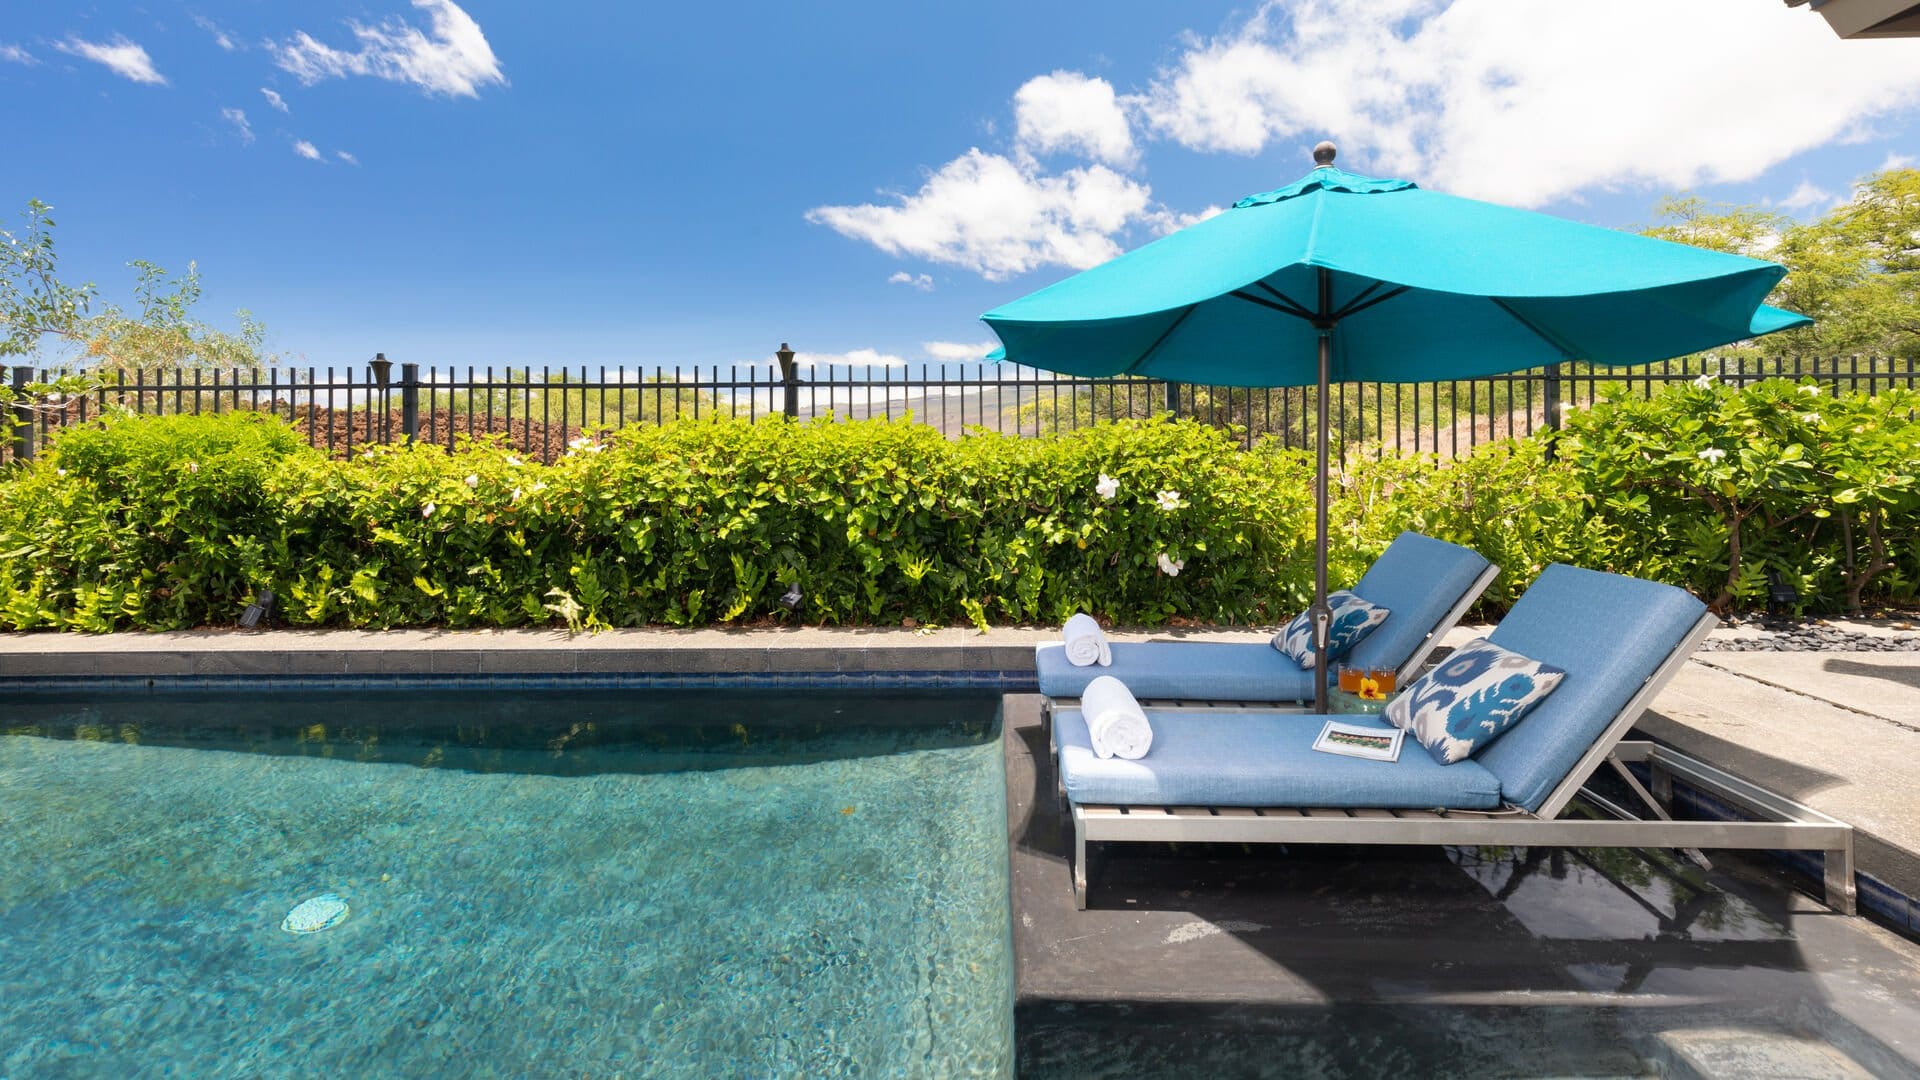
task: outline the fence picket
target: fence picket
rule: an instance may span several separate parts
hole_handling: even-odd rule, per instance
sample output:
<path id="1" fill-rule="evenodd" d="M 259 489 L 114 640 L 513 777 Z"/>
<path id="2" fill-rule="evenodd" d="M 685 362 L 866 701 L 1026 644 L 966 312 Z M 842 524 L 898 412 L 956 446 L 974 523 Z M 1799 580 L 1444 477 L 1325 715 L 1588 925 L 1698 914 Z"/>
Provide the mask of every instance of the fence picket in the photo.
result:
<path id="1" fill-rule="evenodd" d="M 919 374 L 817 368 L 790 387 L 779 369 L 700 366 L 600 369 L 539 367 L 432 370 L 382 385 L 369 367 L 231 370 L 113 371 L 62 410 L 41 410 L 29 417 L 35 441 L 112 408 L 173 415 L 246 410 L 284 415 L 315 447 L 350 458 L 357 442 L 395 442 L 392 393 L 412 378 L 428 392 L 422 442 L 455 446 L 463 395 L 467 436 L 502 434 L 530 458 L 550 461 L 565 451 L 573 427 L 589 430 L 727 415 L 753 419 L 784 414 L 775 393 L 805 389 L 795 403 L 798 417 L 911 417 L 956 438 L 970 424 L 1025 436 L 1072 429 L 1104 419 L 1142 415 L 1149 406 L 1239 429 L 1239 441 L 1248 448 L 1267 438 L 1290 447 L 1310 447 L 1311 389 L 1207 387 L 1134 377 L 1094 378 L 959 365 L 937 365 Z M 1641 370 L 1605 371 L 1570 364 L 1481 379 L 1405 384 L 1340 384 L 1330 405 L 1337 420 L 1336 452 L 1344 462 L 1350 447 L 1458 455 L 1495 438 L 1558 429 L 1562 408 L 1589 406 L 1608 385 L 1642 397 L 1709 373 L 1733 387 L 1772 377 L 1810 381 L 1830 393 L 1920 387 L 1920 362 L 1855 356 L 1753 358 L 1722 354 L 1699 363 L 1648 365 Z M 9 377 L 57 377 L 69 371 L 14 368 Z M 9 457 L 13 440 L 0 439 Z"/>

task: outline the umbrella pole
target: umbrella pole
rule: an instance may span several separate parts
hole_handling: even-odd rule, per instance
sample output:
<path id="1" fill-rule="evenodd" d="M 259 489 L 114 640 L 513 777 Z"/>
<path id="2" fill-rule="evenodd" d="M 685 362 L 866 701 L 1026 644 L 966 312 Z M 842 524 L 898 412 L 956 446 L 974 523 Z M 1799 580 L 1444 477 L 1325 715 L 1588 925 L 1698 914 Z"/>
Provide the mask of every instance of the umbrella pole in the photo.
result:
<path id="1" fill-rule="evenodd" d="M 1310 609 L 1316 659 L 1314 670 L 1315 714 L 1326 714 L 1329 709 L 1328 675 L 1329 671 L 1329 643 L 1331 612 L 1328 603 L 1328 579 L 1329 395 L 1333 324 L 1331 273 L 1322 267 L 1318 272 L 1320 318 L 1316 323 L 1318 343 L 1316 473 L 1316 541 L 1315 598 Z"/>

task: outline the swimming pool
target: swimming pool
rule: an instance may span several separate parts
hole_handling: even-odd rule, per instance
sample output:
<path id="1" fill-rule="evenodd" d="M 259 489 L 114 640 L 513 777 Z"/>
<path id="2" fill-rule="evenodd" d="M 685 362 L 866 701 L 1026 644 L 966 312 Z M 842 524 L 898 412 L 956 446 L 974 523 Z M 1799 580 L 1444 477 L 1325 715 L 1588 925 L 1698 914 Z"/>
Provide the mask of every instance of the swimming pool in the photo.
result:
<path id="1" fill-rule="evenodd" d="M 1012 963 L 999 698 L 981 694 L 481 691 L 384 693 L 323 691 L 305 694 L 9 694 L 0 723 L 0 1011 L 0 1074 L 346 1075 L 915 1076 L 1010 1075 L 1012 1056 Z M 337 895 L 350 913 L 332 928 L 298 935 L 281 927 L 296 904 Z"/>

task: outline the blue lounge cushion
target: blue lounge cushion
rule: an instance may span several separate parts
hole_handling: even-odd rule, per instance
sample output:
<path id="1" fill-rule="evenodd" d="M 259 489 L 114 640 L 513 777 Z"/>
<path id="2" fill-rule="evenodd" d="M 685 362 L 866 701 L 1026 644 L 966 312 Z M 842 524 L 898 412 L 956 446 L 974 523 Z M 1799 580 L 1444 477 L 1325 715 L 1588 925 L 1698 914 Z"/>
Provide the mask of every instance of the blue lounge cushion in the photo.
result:
<path id="1" fill-rule="evenodd" d="M 1354 646 L 1346 661 L 1355 667 L 1400 670 L 1435 631 L 1453 607 L 1472 590 L 1476 581 L 1492 566 L 1487 559 L 1469 548 L 1408 531 L 1401 533 L 1353 587 L 1354 593 L 1393 612 L 1393 616 Z"/>
<path id="2" fill-rule="evenodd" d="M 1458 648 L 1443 662 L 1413 682 L 1388 705 L 1383 715 L 1388 722 L 1405 730 L 1441 764 L 1456 764 L 1489 747 L 1559 685 L 1565 672 L 1507 650 L 1482 638 Z"/>
<path id="3" fill-rule="evenodd" d="M 1351 649 L 1389 617 L 1390 609 L 1373 604 L 1348 590 L 1335 590 L 1328 594 L 1330 616 L 1327 651 L 1330 662 L 1343 659 Z M 1303 669 L 1310 670 L 1318 663 L 1312 634 L 1311 609 L 1297 616 L 1272 639 L 1271 645 Z"/>
<path id="4" fill-rule="evenodd" d="M 1158 642 L 1113 644 L 1113 666 L 1102 668 L 1078 668 L 1067 662 L 1060 642 L 1044 643 L 1035 648 L 1040 692 L 1054 698 L 1077 698 L 1095 674 L 1114 674 L 1140 698 L 1288 702 L 1310 701 L 1313 696 L 1313 676 L 1264 643 Z M 1352 648 L 1347 661 L 1359 667 L 1401 669 L 1491 564 L 1471 549 L 1410 532 L 1400 534 L 1354 587 L 1354 592 L 1394 614 Z"/>
<path id="5" fill-rule="evenodd" d="M 1113 664 L 1108 667 L 1075 667 L 1068 662 L 1062 642 L 1048 642 L 1037 646 L 1035 656 L 1041 692 L 1051 697 L 1078 698 L 1092 679 L 1104 673 L 1120 679 L 1139 698 L 1160 700 L 1183 698 L 1272 702 L 1310 701 L 1314 694 L 1312 672 L 1304 672 L 1289 658 L 1261 642 L 1240 643 L 1163 641 L 1155 642 L 1116 642 L 1111 645 Z"/>
<path id="6" fill-rule="evenodd" d="M 1685 590 L 1639 579 L 1556 564 L 1549 566 L 1518 600 L 1488 639 L 1496 644 L 1564 670 L 1565 676 L 1555 691 L 1497 743 L 1473 759 L 1499 778 L 1507 801 L 1537 811 L 1652 674 L 1680 646 L 1705 614 L 1705 606 Z"/>
<path id="7" fill-rule="evenodd" d="M 1054 723 L 1062 778 L 1070 800 L 1081 805 L 1223 806 L 1326 808 L 1491 809 L 1501 804 L 1499 780 L 1473 761 L 1442 767 L 1426 754 L 1404 750 L 1396 762 L 1381 762 L 1311 750 L 1311 746 L 1328 718 L 1320 715 L 1149 710 L 1154 736 L 1151 752 L 1138 760 L 1102 759 L 1096 756 L 1079 710 L 1065 709 L 1055 712 Z M 1376 718 L 1352 716 L 1338 719 L 1386 731 L 1393 729 Z"/>

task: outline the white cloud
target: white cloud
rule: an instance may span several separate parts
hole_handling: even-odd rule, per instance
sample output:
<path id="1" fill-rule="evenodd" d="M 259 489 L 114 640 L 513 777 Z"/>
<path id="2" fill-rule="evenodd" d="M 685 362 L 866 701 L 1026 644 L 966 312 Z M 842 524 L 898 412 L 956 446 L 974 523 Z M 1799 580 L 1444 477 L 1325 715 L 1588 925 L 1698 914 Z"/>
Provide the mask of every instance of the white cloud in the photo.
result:
<path id="1" fill-rule="evenodd" d="M 354 51 L 334 49 L 302 31 L 283 43 L 268 43 L 277 65 L 307 85 L 352 75 L 370 76 L 416 86 L 430 94 L 477 97 L 480 87 L 508 82 L 479 25 L 452 0 L 412 0 L 413 5 L 427 13 L 431 26 L 427 33 L 396 17 L 374 26 L 348 22 L 360 48 Z"/>
<path id="2" fill-rule="evenodd" d="M 339 150 L 334 153 L 339 160 L 345 163 L 356 166 L 361 164 L 355 155 L 347 151 Z"/>
<path id="3" fill-rule="evenodd" d="M 915 274 L 904 271 L 897 271 L 886 280 L 891 284 L 905 284 L 918 291 L 929 292 L 934 289 L 934 280 L 930 275 L 923 273 Z"/>
<path id="4" fill-rule="evenodd" d="M 1801 211 L 1832 206 L 1838 201 L 1833 193 L 1806 180 L 1802 180 L 1798 186 L 1786 197 L 1774 201 L 1774 204 L 1788 210 Z"/>
<path id="5" fill-rule="evenodd" d="M 193 15 L 193 22 L 212 36 L 216 45 L 224 51 L 234 51 L 239 47 L 236 41 L 211 19 L 201 15 Z"/>
<path id="6" fill-rule="evenodd" d="M 1276 143 L 1297 143 L 1304 172 L 1307 147 L 1324 136 L 1341 143 L 1362 171 L 1404 175 L 1436 188 L 1530 207 L 1598 187 L 1645 186 L 1673 188 L 1751 180 L 1794 154 L 1864 134 L 1870 119 L 1920 103 L 1920 41 L 1843 41 L 1784 5 L 1735 0 L 1618 0 L 1605 4 L 1515 4 L 1493 0 L 1303 0 L 1286 6 L 1271 0 L 1241 28 L 1213 39 L 1196 41 L 1130 102 L 1156 133 L 1197 151 L 1255 155 Z"/>
<path id="7" fill-rule="evenodd" d="M 841 353 L 824 353 L 796 352 L 795 359 L 796 366 L 804 369 L 835 366 L 905 367 L 907 362 L 897 355 L 883 354 L 872 348 L 863 348 Z"/>
<path id="8" fill-rule="evenodd" d="M 234 126 L 243 144 L 250 145 L 255 141 L 255 136 L 244 110 L 229 107 L 221 110 L 222 118 Z"/>
<path id="9" fill-rule="evenodd" d="M 260 92 L 271 107 L 283 113 L 290 113 L 290 109 L 280 94 L 271 89 L 262 87 Z"/>
<path id="10" fill-rule="evenodd" d="M 75 36 L 54 45 L 59 51 L 101 64 L 121 76 L 137 83 L 156 85 L 167 85 L 167 79 L 156 70 L 150 57 L 143 47 L 123 37 L 117 37 L 110 43 L 89 42 Z"/>
<path id="11" fill-rule="evenodd" d="M 1069 71 L 1058 71 L 1031 79 L 1015 93 L 1016 141 L 1022 149 L 1033 153 L 1070 152 L 1117 167 L 1129 167 L 1137 157 L 1128 119 L 1108 81 Z"/>
<path id="12" fill-rule="evenodd" d="M 1920 163 L 1920 158 L 1910 155 L 1890 152 L 1876 171 L 1886 171 L 1912 168 Z"/>
<path id="13" fill-rule="evenodd" d="M 1111 235 L 1147 215 L 1150 189 L 1098 164 L 1047 175 L 1032 166 L 974 148 L 940 168 L 913 195 L 897 195 L 892 205 L 822 206 L 809 211 L 806 218 L 895 255 L 908 255 L 975 271 L 993 281 L 1051 264 L 1079 269 L 1093 266 L 1121 253 Z"/>
<path id="14" fill-rule="evenodd" d="M 29 66 L 37 65 L 39 61 L 23 47 L 11 44 L 0 44 L 0 61 L 4 61 Z"/>
<path id="15" fill-rule="evenodd" d="M 323 161 L 323 157 L 313 143 L 304 140 L 300 140 L 293 143 L 293 150 L 298 156 L 315 161 Z"/>
<path id="16" fill-rule="evenodd" d="M 998 344 L 992 342 L 964 343 L 940 341 L 932 341 L 922 343 L 923 350 L 928 357 L 945 362 L 970 362 L 983 360 L 987 353 L 996 348 Z"/>
<path id="17" fill-rule="evenodd" d="M 1156 235 L 1166 235 L 1206 220 L 1225 212 L 1226 208 L 1218 205 L 1210 205 L 1200 211 L 1192 213 L 1178 212 L 1163 208 L 1149 215 L 1147 220 Z"/>

